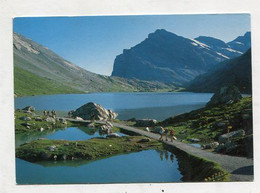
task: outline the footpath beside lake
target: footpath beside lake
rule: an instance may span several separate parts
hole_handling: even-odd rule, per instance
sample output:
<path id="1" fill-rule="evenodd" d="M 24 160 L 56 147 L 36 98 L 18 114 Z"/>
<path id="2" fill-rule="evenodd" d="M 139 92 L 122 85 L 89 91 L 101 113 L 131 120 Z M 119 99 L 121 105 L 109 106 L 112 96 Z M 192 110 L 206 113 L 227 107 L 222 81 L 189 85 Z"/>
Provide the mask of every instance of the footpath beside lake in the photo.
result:
<path id="1" fill-rule="evenodd" d="M 134 127 L 137 122 L 135 118 L 127 121 L 119 120 L 115 120 L 116 114 L 112 111 L 93 103 L 88 103 L 70 114 L 73 118 L 41 116 L 34 113 L 30 113 L 16 111 L 16 137 L 30 140 L 19 143 L 16 150 L 16 157 L 30 162 L 24 162 L 17 160 L 17 173 L 20 183 L 33 183 L 29 180 L 27 182 L 21 172 L 22 165 L 27 165 L 33 168 L 37 164 L 54 168 L 63 163 L 65 167 L 69 167 L 71 161 L 86 164 L 94 163 L 101 159 L 105 159 L 112 156 L 116 158 L 121 154 L 136 152 L 141 155 L 145 152 L 153 150 L 170 153 L 159 153 L 162 162 L 162 156 L 174 163 L 175 158 L 178 167 L 173 171 L 175 177 L 170 177 L 161 182 L 186 181 L 253 181 L 253 159 L 238 157 L 246 153 L 250 153 L 250 145 L 252 137 L 250 133 L 252 112 L 252 97 L 247 97 L 242 99 L 241 95 L 238 101 L 226 104 L 215 106 L 207 106 L 190 112 L 183 108 L 179 108 L 188 113 L 173 116 L 160 122 L 156 122 L 150 129 L 145 126 Z M 193 96 L 206 96 L 204 95 L 191 95 L 187 92 L 187 96 L 194 97 L 192 102 L 186 104 L 172 103 L 171 96 L 176 97 L 184 97 L 183 93 L 180 95 L 173 93 L 158 93 L 161 98 L 165 97 L 169 99 L 159 102 L 160 107 L 150 101 L 149 105 L 145 107 L 155 111 L 162 108 L 158 113 L 163 112 L 163 108 L 169 108 L 168 104 L 177 106 L 182 105 L 191 106 L 191 110 L 202 101 Z M 96 138 L 86 137 L 86 139 L 72 138 L 64 135 L 65 140 L 54 134 L 60 130 L 73 127 L 79 128 L 83 126 L 88 128 L 80 130 L 89 135 L 94 135 L 97 131 L 100 133 Z M 232 143 L 229 143 L 229 139 L 224 145 L 216 142 L 221 135 L 225 134 L 228 125 L 236 130 L 244 129 L 241 136 L 232 137 Z M 154 129 L 162 126 L 174 131 L 178 140 L 171 142 L 165 140 L 162 144 L 159 140 L 160 136 Z M 106 121 L 83 120 L 81 113 L 87 112 L 85 119 L 102 119 L 106 120 L 112 116 L 114 120 L 109 123 Z M 114 182 L 139 182 L 129 178 L 118 177 Z M 128 105 L 128 111 L 135 112 L 144 107 L 142 103 L 136 103 L 141 105 L 137 109 L 134 104 L 132 109 Z M 83 183 L 99 182 L 106 183 L 110 181 L 99 181 L 99 177 L 94 181 L 89 179 L 90 175 Z M 196 141 L 201 144 L 204 150 L 187 144 Z M 141 97 L 143 102 L 148 100 L 151 93 L 146 94 L 142 93 Z M 138 160 L 144 163 L 153 161 L 148 156 L 147 159 Z M 52 138 L 46 139 L 39 137 L 45 132 L 44 136 L 48 137 L 52 133 Z M 95 114 L 96 118 L 93 117 L 92 111 L 106 114 Z M 149 182 L 146 177 L 141 182 Z M 75 181 L 68 179 L 66 182 L 71 183 Z M 111 105 L 111 100 L 104 100 Z M 160 163 L 154 163 L 155 168 Z M 155 182 L 154 179 L 149 178 L 151 182 Z M 154 99 L 158 99 L 155 92 Z M 22 137 L 25 133 L 29 137 Z M 211 144 L 218 144 L 215 148 Z M 130 162 L 137 162 L 136 158 Z M 95 175 L 101 174 L 97 170 Z M 130 117 L 136 117 L 132 113 Z M 68 136 L 72 133 L 66 132 Z M 89 162 L 78 162 L 84 160 Z M 72 173 L 75 169 L 70 169 Z M 39 177 L 42 176 L 39 172 Z M 62 180 L 56 183 L 61 183 Z M 49 162 L 55 163 L 54 165 Z"/>

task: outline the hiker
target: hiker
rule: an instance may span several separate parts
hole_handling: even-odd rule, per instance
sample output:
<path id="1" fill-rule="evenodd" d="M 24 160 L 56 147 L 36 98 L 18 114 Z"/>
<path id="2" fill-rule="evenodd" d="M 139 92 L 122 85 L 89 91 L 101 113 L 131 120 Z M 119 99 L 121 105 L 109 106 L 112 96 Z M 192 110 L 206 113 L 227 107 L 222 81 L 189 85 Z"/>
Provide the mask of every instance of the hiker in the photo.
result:
<path id="1" fill-rule="evenodd" d="M 167 137 L 169 129 L 168 131 L 168 128 L 166 128 L 164 133 L 166 138 L 166 141 L 168 141 Z"/>
<path id="2" fill-rule="evenodd" d="M 159 140 L 162 141 L 163 141 L 163 135 L 165 131 L 164 131 L 163 127 L 160 127 L 160 131 L 159 134 L 160 132 L 160 136 Z"/>
<path id="3" fill-rule="evenodd" d="M 162 162 L 163 160 L 163 151 L 160 151 L 160 158 Z"/>
<path id="4" fill-rule="evenodd" d="M 174 156 L 173 153 L 171 153 L 170 158 L 170 159 L 173 164 L 174 160 Z"/>
<path id="5" fill-rule="evenodd" d="M 44 117 L 46 117 L 47 113 L 47 111 L 45 109 L 43 112 Z"/>
<path id="6" fill-rule="evenodd" d="M 170 133 L 171 142 L 173 142 L 174 138 L 175 140 L 174 134 L 174 130 L 171 130 Z"/>
<path id="7" fill-rule="evenodd" d="M 53 118 L 56 118 L 56 111 L 53 110 Z"/>
<path id="8" fill-rule="evenodd" d="M 168 151 L 165 151 L 165 155 L 164 153 L 165 157 L 166 161 L 167 161 L 169 156 Z"/>
<path id="9" fill-rule="evenodd" d="M 54 110 L 51 111 L 51 115 L 54 119 Z"/>

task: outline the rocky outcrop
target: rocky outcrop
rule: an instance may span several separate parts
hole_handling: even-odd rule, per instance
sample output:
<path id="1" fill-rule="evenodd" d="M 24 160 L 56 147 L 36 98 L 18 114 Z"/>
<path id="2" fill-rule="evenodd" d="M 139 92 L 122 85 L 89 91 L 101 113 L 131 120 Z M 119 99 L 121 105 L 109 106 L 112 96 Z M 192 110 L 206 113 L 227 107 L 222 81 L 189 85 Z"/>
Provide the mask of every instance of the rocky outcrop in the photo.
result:
<path id="1" fill-rule="evenodd" d="M 56 120 L 55 119 L 51 117 L 48 117 L 44 120 L 47 122 L 56 123 Z"/>
<path id="2" fill-rule="evenodd" d="M 220 143 L 224 143 L 228 142 L 228 137 L 231 141 L 233 138 L 237 138 L 244 137 L 245 135 L 245 131 L 241 129 L 236 131 L 235 131 L 221 135 L 222 136 L 219 136 L 218 142 Z"/>
<path id="3" fill-rule="evenodd" d="M 116 133 L 113 133 L 109 134 L 105 137 L 110 138 L 116 138 L 120 137 L 120 135 Z"/>
<path id="4" fill-rule="evenodd" d="M 152 127 L 156 125 L 157 124 L 157 120 L 153 119 L 143 119 L 139 120 L 136 120 L 136 122 L 135 126 L 138 127 Z"/>
<path id="5" fill-rule="evenodd" d="M 75 117 L 80 117 L 86 120 L 111 120 L 116 118 L 118 114 L 110 110 L 105 109 L 105 108 L 98 104 L 91 102 L 88 103 L 82 106 L 77 109 L 76 110 L 72 115 Z"/>
<path id="6" fill-rule="evenodd" d="M 33 112 L 35 111 L 35 108 L 32 106 L 28 106 L 24 108 L 21 110 Z"/>
<path id="7" fill-rule="evenodd" d="M 229 86 L 224 86 L 219 89 L 213 96 L 207 104 L 207 106 L 210 106 L 224 104 L 230 104 L 238 102 L 242 97 L 241 93 L 240 92 L 236 86 L 228 85 Z"/>
<path id="8" fill-rule="evenodd" d="M 31 121 L 33 119 L 30 117 L 21 117 L 20 119 L 24 121 Z"/>

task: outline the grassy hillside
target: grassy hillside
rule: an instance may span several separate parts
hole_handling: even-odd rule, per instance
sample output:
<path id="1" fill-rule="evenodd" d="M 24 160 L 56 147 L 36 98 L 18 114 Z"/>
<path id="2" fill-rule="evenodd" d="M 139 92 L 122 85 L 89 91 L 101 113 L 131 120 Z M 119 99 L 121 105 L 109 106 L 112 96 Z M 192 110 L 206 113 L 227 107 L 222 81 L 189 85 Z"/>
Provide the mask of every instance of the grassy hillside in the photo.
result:
<path id="1" fill-rule="evenodd" d="M 14 92 L 16 96 L 40 95 L 47 94 L 71 93 L 83 93 L 82 91 L 75 89 L 72 88 L 62 84 L 36 75 L 16 66 L 14 66 Z"/>
<path id="2" fill-rule="evenodd" d="M 182 140 L 187 141 L 192 138 L 196 138 L 200 140 L 200 143 L 207 143 L 217 141 L 219 136 L 223 134 L 227 133 L 227 126 L 233 126 L 231 131 L 235 131 L 241 129 L 245 130 L 246 136 L 243 138 L 236 139 L 238 144 L 240 148 L 236 150 L 240 152 L 234 152 L 232 153 L 244 156 L 253 152 L 252 145 L 253 140 L 252 119 L 252 97 L 244 97 L 239 102 L 229 105 L 222 105 L 210 107 L 206 107 L 173 117 L 168 118 L 160 123 L 159 124 L 166 126 L 171 130 L 174 129 L 176 134 L 177 138 Z"/>
<path id="3" fill-rule="evenodd" d="M 47 48 L 40 45 L 33 41 L 18 34 L 14 33 L 14 58 L 15 94 L 18 96 L 39 95 L 44 94 L 73 93 L 102 92 L 117 92 L 124 91 L 128 92 L 139 91 L 170 91 L 180 89 L 174 84 L 166 84 L 158 82 L 148 81 L 143 81 L 135 79 L 127 79 L 116 77 L 112 77 L 96 74 L 79 67 L 62 58 Z"/>

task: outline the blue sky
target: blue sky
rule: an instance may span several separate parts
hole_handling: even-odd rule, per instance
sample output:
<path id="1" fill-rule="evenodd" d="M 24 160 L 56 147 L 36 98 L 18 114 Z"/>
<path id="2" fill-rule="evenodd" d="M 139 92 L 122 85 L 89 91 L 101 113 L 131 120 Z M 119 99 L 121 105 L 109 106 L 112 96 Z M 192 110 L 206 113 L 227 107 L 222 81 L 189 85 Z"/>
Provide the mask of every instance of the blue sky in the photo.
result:
<path id="1" fill-rule="evenodd" d="M 132 47 L 144 40 L 148 35 L 158 29 L 166 29 L 166 30 L 188 38 L 194 38 L 202 35 L 215 37 L 227 42 L 232 40 L 250 30 L 250 16 L 247 14 L 221 14 L 215 15 L 158 15 L 136 16 L 96 16 L 74 17 L 25 17 L 15 18 L 13 23 L 14 31 L 31 39 L 42 45 L 47 47 L 59 55 L 75 64 L 95 73 L 107 75 L 111 74 L 113 67 L 113 63 L 116 56 L 122 53 L 123 49 L 127 49 Z"/>

